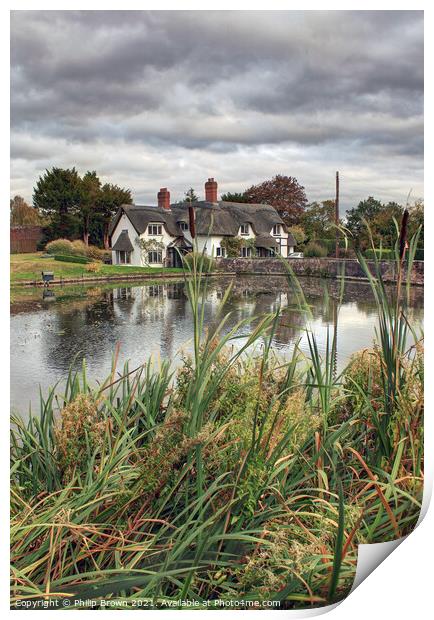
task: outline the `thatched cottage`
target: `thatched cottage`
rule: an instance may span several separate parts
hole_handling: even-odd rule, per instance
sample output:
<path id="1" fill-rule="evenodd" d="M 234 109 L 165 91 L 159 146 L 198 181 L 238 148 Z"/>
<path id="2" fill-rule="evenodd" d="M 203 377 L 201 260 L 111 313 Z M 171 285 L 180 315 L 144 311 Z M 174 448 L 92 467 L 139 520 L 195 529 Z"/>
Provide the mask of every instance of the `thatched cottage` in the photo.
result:
<path id="1" fill-rule="evenodd" d="M 205 184 L 205 200 L 191 203 L 187 202 L 170 204 L 170 193 L 167 188 L 162 188 L 158 193 L 158 206 L 122 205 L 111 222 L 110 232 L 113 264 L 120 264 L 140 266 L 179 266 L 181 262 L 180 255 L 196 249 L 216 258 L 228 256 L 229 239 L 237 238 L 238 242 L 232 243 L 232 252 L 234 246 L 238 248 L 241 257 L 265 257 L 278 254 L 286 257 L 294 251 L 295 242 L 275 208 L 265 204 L 250 204 L 219 201 L 217 197 L 217 182 L 211 177 Z"/>

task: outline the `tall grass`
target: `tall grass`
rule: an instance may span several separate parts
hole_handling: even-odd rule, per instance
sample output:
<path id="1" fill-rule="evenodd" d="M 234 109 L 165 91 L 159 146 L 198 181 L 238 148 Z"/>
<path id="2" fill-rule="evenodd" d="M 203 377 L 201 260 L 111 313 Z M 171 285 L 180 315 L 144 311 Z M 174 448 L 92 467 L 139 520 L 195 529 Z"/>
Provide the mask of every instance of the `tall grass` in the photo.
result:
<path id="1" fill-rule="evenodd" d="M 368 276 L 378 303 L 379 327 L 375 349 L 356 356 L 341 374 L 336 373 L 336 329 L 328 338 L 324 359 L 320 354 L 314 333 L 308 332 L 310 356 L 303 356 L 296 345 L 292 358 L 283 364 L 273 354 L 272 341 L 283 311 L 257 318 L 249 335 L 241 337 L 248 323 L 244 320 L 228 331 L 225 307 L 231 291 L 227 289 L 213 325 L 205 325 L 207 279 L 203 277 L 203 256 L 195 252 L 187 266 L 186 288 L 193 316 L 193 353 L 174 375 L 168 362 L 119 371 L 116 352 L 112 372 L 103 384 L 92 388 L 87 381 L 85 364 L 80 373 L 69 372 L 63 396 L 57 396 L 56 388 L 40 399 L 40 416 L 12 419 L 11 512 L 12 605 L 21 600 L 102 599 L 122 600 L 122 607 L 136 608 L 144 598 L 152 608 L 181 605 L 182 600 L 196 601 L 199 608 L 218 607 L 226 601 L 275 601 L 281 608 L 323 605 L 341 598 L 350 590 L 356 569 L 358 543 L 390 540 L 409 532 L 417 521 L 422 492 L 423 458 L 422 448 L 423 366 L 420 343 L 408 349 L 405 307 L 400 289 L 391 300 L 379 273 Z M 302 288 L 288 269 L 288 277 L 298 309 L 310 315 Z"/>

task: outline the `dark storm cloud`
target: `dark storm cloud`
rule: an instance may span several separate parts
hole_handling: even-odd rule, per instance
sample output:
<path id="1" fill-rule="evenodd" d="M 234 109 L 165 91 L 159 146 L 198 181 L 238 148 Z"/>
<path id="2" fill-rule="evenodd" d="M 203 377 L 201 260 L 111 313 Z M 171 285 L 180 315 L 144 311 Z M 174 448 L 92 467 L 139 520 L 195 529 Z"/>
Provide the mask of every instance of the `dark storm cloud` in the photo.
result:
<path id="1" fill-rule="evenodd" d="M 318 173 L 318 165 L 345 168 L 348 179 L 365 177 L 368 193 L 374 192 L 394 159 L 398 176 L 389 180 L 395 199 L 398 186 L 417 186 L 422 192 L 423 110 L 423 12 L 324 11 L 320 12 L 217 12 L 21 11 L 12 13 L 11 43 L 12 83 L 12 141 L 13 187 L 30 196 L 32 183 L 43 168 L 58 163 L 105 169 L 107 175 L 122 180 L 143 198 L 170 174 L 164 170 L 181 168 L 173 177 L 177 192 L 200 177 L 195 162 L 202 162 L 204 170 L 226 180 L 230 189 L 238 183 L 232 176 L 235 162 L 240 187 L 264 178 L 271 172 L 301 173 L 307 190 L 318 187 L 323 173 Z M 135 174 L 128 175 L 133 157 L 154 160 L 153 178 L 138 182 Z M 108 164 L 108 149 L 116 151 L 118 158 Z"/>

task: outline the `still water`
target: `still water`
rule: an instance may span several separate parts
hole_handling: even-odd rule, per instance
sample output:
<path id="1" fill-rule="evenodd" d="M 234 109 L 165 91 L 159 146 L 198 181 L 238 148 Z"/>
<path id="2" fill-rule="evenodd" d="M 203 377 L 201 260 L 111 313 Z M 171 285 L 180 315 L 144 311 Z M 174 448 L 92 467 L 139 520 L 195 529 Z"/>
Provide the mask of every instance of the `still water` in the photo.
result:
<path id="1" fill-rule="evenodd" d="M 58 381 L 62 381 L 72 363 L 78 368 L 85 357 L 90 381 L 104 380 L 109 373 L 116 343 L 120 344 L 119 368 L 129 359 L 131 368 L 135 368 L 152 355 L 171 360 L 175 366 L 182 352 L 191 351 L 192 316 L 182 281 L 170 284 L 135 284 L 131 286 L 105 286 L 54 287 L 46 293 L 40 289 L 13 291 L 11 310 L 11 404 L 13 411 L 28 412 L 30 403 L 34 412 L 38 411 L 39 385 L 44 392 Z M 242 276 L 244 277 L 211 279 L 205 309 L 205 322 L 211 325 L 227 285 L 232 281 L 233 287 L 226 310 L 232 314 L 226 328 L 231 328 L 242 319 L 248 319 L 248 324 L 242 328 L 241 334 L 247 334 L 256 316 L 272 311 L 278 307 L 287 308 L 275 334 L 273 345 L 282 357 L 289 357 L 296 342 L 301 338 L 299 348 L 307 353 L 306 315 L 295 309 L 295 299 L 284 277 Z M 367 284 L 347 282 L 340 304 L 340 285 L 335 281 L 304 278 L 300 281 L 313 315 L 307 325 L 316 335 L 321 353 L 325 351 L 327 334 L 335 329 L 337 334 L 337 361 L 339 369 L 344 366 L 353 352 L 372 344 L 376 320 L 374 300 Z M 415 287 L 411 293 L 410 319 L 419 329 L 423 319 L 423 289 Z"/>

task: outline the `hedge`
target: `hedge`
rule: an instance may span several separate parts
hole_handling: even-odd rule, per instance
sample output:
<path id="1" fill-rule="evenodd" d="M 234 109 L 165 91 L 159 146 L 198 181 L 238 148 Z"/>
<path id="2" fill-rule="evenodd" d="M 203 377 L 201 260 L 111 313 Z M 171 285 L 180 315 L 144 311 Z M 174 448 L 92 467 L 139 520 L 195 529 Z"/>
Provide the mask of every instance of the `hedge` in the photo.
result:
<path id="1" fill-rule="evenodd" d="M 57 261 L 68 262 L 73 263 L 86 264 L 91 263 L 94 261 L 93 260 L 83 256 L 75 256 L 59 255 L 55 255 L 54 258 Z"/>
<path id="2" fill-rule="evenodd" d="M 369 259 L 374 259 L 376 255 L 377 259 L 388 260 L 394 260 L 395 256 L 395 252 L 393 249 L 381 248 L 376 248 L 374 253 L 374 249 L 370 248 L 365 251 L 365 257 Z"/>
<path id="3" fill-rule="evenodd" d="M 322 258 L 327 256 L 327 251 L 326 247 L 318 242 L 310 241 L 305 247 L 303 251 L 305 257 L 315 257 Z"/>

